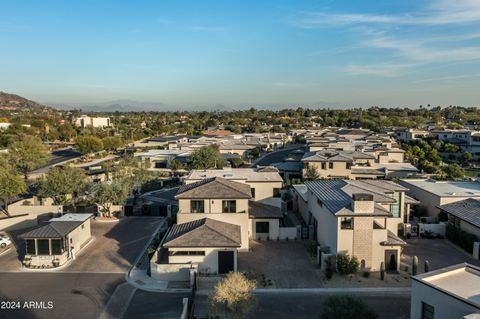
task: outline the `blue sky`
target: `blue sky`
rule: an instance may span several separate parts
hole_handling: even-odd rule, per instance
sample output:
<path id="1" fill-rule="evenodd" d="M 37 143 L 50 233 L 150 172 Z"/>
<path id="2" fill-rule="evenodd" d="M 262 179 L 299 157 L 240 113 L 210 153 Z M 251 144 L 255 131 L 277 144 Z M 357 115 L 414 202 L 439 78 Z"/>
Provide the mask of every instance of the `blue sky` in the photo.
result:
<path id="1" fill-rule="evenodd" d="M 317 1 L 281 0 L 247 1 L 243 0 L 193 1 L 47 1 L 0 0 L 0 90 L 19 94 L 44 102 L 67 103 L 87 103 L 124 99 L 187 106 L 224 104 L 232 107 L 280 105 L 357 106 L 417 106 L 421 104 L 478 106 L 480 94 L 480 1 L 476 0 Z"/>

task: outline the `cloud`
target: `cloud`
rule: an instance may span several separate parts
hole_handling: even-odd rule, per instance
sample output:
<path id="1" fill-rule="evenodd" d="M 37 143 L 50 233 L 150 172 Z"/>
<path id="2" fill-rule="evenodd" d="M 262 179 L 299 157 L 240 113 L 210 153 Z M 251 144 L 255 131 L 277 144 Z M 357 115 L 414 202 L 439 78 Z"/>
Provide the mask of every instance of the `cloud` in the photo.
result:
<path id="1" fill-rule="evenodd" d="M 418 10 L 419 12 L 391 15 L 393 14 L 336 13 L 314 12 L 307 12 L 303 14 L 299 18 L 292 22 L 295 26 L 308 29 L 331 25 L 347 25 L 366 24 L 389 25 L 429 25 L 434 26 L 455 24 L 476 23 L 480 23 L 480 1 L 476 0 L 437 0 L 433 1 L 422 10 Z"/>
<path id="2" fill-rule="evenodd" d="M 373 75 L 387 77 L 394 77 L 406 73 L 404 72 L 413 66 L 410 64 L 401 64 L 383 63 L 381 64 L 368 64 L 364 65 L 354 64 L 350 64 L 343 68 L 342 69 L 343 71 L 352 75 Z"/>
<path id="3" fill-rule="evenodd" d="M 293 25 L 298 28 L 313 29 L 325 27 L 336 27 L 359 36 L 348 46 L 360 49 L 382 51 L 388 55 L 378 55 L 378 59 L 389 59 L 385 62 L 380 62 L 372 64 L 359 62 L 349 64 L 341 68 L 344 72 L 354 75 L 371 75 L 387 77 L 393 77 L 406 74 L 426 65 L 435 64 L 442 65 L 457 63 L 470 63 L 480 60 L 480 45 L 477 40 L 480 39 L 480 32 L 474 26 L 480 25 L 480 0 L 431 0 L 424 3 L 422 8 L 399 14 L 358 13 L 354 12 L 343 13 L 319 12 L 304 12 L 294 21 Z M 353 56 L 352 59 L 361 59 L 361 57 Z"/>

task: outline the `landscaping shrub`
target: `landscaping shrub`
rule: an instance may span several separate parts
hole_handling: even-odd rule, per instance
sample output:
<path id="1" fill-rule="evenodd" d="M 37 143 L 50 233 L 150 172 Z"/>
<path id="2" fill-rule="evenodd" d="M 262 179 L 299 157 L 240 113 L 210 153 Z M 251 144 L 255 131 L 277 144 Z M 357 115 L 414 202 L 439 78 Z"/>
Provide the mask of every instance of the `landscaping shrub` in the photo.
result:
<path id="1" fill-rule="evenodd" d="M 448 224 L 446 230 L 446 236 L 450 241 L 459 246 L 469 253 L 473 253 L 473 244 L 477 241 L 477 237 L 474 235 L 464 231 L 454 225 Z"/>
<path id="2" fill-rule="evenodd" d="M 327 279 L 331 279 L 333 275 L 334 269 L 332 257 L 328 257 L 325 262 L 326 266 L 325 273 L 325 275 Z"/>
<path id="3" fill-rule="evenodd" d="M 338 272 L 344 275 L 352 274 L 358 272 L 360 264 L 357 257 L 353 256 L 351 256 L 351 257 L 346 254 L 338 254 L 337 257 L 337 268 Z"/>

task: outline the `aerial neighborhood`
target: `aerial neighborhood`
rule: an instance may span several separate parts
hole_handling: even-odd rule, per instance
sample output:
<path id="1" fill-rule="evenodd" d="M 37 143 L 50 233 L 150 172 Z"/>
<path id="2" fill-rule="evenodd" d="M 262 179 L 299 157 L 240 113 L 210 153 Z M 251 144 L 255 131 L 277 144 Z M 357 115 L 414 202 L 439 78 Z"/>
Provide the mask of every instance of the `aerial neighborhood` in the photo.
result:
<path id="1" fill-rule="evenodd" d="M 480 312 L 480 187 L 478 162 L 477 125 L 461 122 L 452 130 L 450 122 L 422 123 L 415 127 L 362 125 L 337 126 L 325 123 L 325 115 L 318 111 L 285 110 L 272 117 L 270 112 L 254 110 L 206 115 L 189 112 L 148 114 L 126 113 L 86 114 L 45 108 L 37 115 L 16 105 L 2 111 L 11 124 L 2 126 L 0 184 L 2 207 L 0 218 L 0 267 L 12 283 L 28 273 L 34 274 L 41 285 L 45 273 L 60 277 L 72 275 L 96 279 L 100 288 L 109 291 L 109 301 L 97 311 L 100 318 L 133 317 L 138 309 L 134 297 L 146 291 L 173 299 L 168 304 L 180 318 L 207 318 L 227 312 L 255 317 L 252 306 L 271 291 L 282 294 L 297 288 L 328 293 L 330 289 L 360 291 L 359 296 L 370 306 L 370 293 L 392 294 L 400 295 L 403 309 L 371 308 L 383 317 L 414 318 L 472 318 Z M 227 283 L 233 289 L 249 287 L 249 294 L 259 300 L 223 301 L 221 287 Z M 105 274 L 110 274 L 122 282 L 114 285 Z M 133 296 L 128 302 L 121 302 L 123 292 Z M 444 109 L 424 111 L 427 117 Z M 19 283 L 15 298 L 24 293 Z M 21 97 L 9 95 L 11 100 L 23 101 Z M 161 306 L 152 301 L 152 309 Z"/>

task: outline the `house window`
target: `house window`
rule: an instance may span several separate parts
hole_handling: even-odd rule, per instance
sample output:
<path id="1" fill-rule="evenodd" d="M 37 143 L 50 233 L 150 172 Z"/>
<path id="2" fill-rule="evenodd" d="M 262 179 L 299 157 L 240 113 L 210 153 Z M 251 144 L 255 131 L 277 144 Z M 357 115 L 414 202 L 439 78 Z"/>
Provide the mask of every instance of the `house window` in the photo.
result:
<path id="1" fill-rule="evenodd" d="M 422 302 L 422 319 L 434 319 L 434 307 L 424 302 Z"/>
<path id="2" fill-rule="evenodd" d="M 255 188 L 251 188 L 251 194 L 252 198 L 255 198 Z"/>
<path id="3" fill-rule="evenodd" d="M 49 239 L 37 239 L 38 251 L 38 255 L 50 255 Z"/>
<path id="4" fill-rule="evenodd" d="M 222 212 L 225 213 L 235 213 L 236 211 L 236 201 L 234 200 L 223 200 L 222 203 Z"/>
<path id="5" fill-rule="evenodd" d="M 193 200 L 190 202 L 191 206 L 191 213 L 204 213 L 204 201 L 202 200 Z"/>
<path id="6" fill-rule="evenodd" d="M 351 217 L 343 217 L 341 220 L 341 229 L 353 229 L 353 218 Z"/>
<path id="7" fill-rule="evenodd" d="M 83 223 L 81 226 L 81 229 L 84 229 L 85 225 Z"/>
<path id="8" fill-rule="evenodd" d="M 268 234 L 269 232 L 269 222 L 256 222 L 256 233 L 264 233 Z"/>
<path id="9" fill-rule="evenodd" d="M 54 255 L 58 255 L 62 254 L 64 250 L 63 247 L 63 241 L 60 239 L 52 239 L 51 242 L 52 254 Z"/>
<path id="10" fill-rule="evenodd" d="M 397 217 L 396 218 L 400 217 L 400 193 L 398 192 L 394 192 L 393 197 L 396 203 L 390 204 L 390 213 L 392 213 L 393 217 Z"/>
<path id="11" fill-rule="evenodd" d="M 29 255 L 35 255 L 36 253 L 36 247 L 35 240 L 33 239 L 28 239 L 25 241 L 26 247 L 26 254 Z"/>
<path id="12" fill-rule="evenodd" d="M 169 251 L 169 256 L 205 256 L 205 251 Z"/>
<path id="13" fill-rule="evenodd" d="M 280 188 L 273 188 L 273 196 L 274 198 L 278 198 L 281 197 L 280 190 Z"/>
<path id="14" fill-rule="evenodd" d="M 324 170 L 326 169 L 326 163 L 324 162 L 322 163 L 321 164 L 321 169 Z"/>
<path id="15" fill-rule="evenodd" d="M 334 163 L 333 162 L 329 162 L 329 169 L 333 169 L 333 165 Z"/>
<path id="16" fill-rule="evenodd" d="M 346 169 L 351 169 L 352 165 L 352 163 L 347 162 L 346 165 Z"/>

